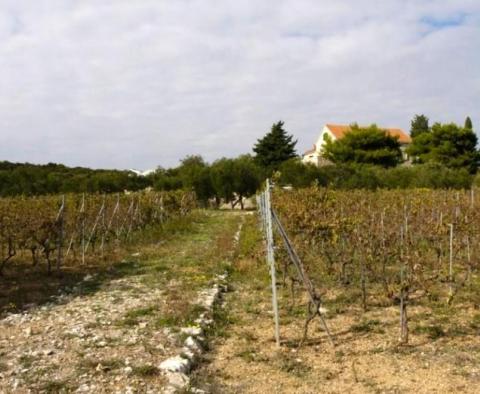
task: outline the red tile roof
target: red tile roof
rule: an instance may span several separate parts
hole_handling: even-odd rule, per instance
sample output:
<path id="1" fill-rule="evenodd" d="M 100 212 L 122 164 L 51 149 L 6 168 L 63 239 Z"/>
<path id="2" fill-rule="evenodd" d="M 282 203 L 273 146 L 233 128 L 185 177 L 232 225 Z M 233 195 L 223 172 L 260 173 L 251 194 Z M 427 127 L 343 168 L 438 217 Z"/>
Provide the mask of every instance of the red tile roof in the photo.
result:
<path id="1" fill-rule="evenodd" d="M 389 135 L 393 136 L 397 136 L 400 143 L 403 144 L 410 144 L 412 141 L 410 136 L 402 130 L 398 128 L 387 128 L 379 127 L 379 129 L 385 130 Z M 342 125 L 326 124 L 327 127 L 337 139 L 341 138 L 352 129 L 349 125 Z"/>

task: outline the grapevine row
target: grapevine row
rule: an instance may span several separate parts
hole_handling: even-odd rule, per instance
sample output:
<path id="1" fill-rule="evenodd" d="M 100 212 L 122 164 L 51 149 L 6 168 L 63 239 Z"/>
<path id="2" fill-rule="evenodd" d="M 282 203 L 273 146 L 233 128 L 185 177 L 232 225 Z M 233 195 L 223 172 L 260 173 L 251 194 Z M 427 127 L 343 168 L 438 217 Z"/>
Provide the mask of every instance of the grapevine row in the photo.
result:
<path id="1" fill-rule="evenodd" d="M 390 190 L 368 191 L 364 190 L 342 191 L 314 187 L 300 190 L 275 190 L 273 197 L 273 204 L 301 256 L 310 275 L 317 284 L 339 284 L 343 286 L 356 286 L 361 292 L 360 302 L 365 311 L 371 303 L 396 303 L 405 308 L 409 301 L 423 297 L 451 304 L 462 290 L 472 291 L 472 282 L 476 281 L 480 258 L 480 205 L 473 190 L 463 191 L 437 190 Z M 402 332 L 403 341 L 408 341 L 408 332 Z"/>
<path id="2" fill-rule="evenodd" d="M 108 247 L 115 247 L 120 243 L 128 241 L 136 231 L 160 224 L 175 216 L 185 215 L 196 205 L 193 193 L 179 192 L 145 192 L 117 195 L 78 195 L 2 198 L 0 202 L 0 275 L 4 274 L 5 267 L 16 259 L 23 260 L 29 256 L 34 266 L 42 260 L 46 261 L 49 274 L 55 262 L 58 271 L 63 264 L 79 262 L 85 263 L 85 259 L 92 256 L 102 256 Z"/>

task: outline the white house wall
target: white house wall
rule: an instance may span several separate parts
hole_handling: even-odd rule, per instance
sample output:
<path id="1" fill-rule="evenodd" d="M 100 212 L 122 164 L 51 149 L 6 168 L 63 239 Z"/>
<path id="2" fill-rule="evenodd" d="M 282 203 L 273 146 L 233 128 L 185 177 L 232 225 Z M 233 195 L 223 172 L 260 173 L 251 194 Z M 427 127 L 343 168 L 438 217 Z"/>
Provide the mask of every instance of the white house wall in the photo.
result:
<path id="1" fill-rule="evenodd" d="M 325 142 L 324 139 L 325 134 L 329 135 L 332 140 L 336 140 L 336 138 L 328 128 L 327 126 L 324 126 L 317 140 L 316 145 L 316 150 L 313 152 L 303 156 L 302 162 L 306 164 L 314 164 L 315 166 L 319 166 L 322 160 L 321 156 L 322 152 L 322 148 Z"/>
<path id="2" fill-rule="evenodd" d="M 316 145 L 318 154 L 321 155 L 321 153 L 323 150 L 323 146 L 325 143 L 324 135 L 328 135 L 332 141 L 335 141 L 337 139 L 327 126 L 324 126 L 324 127 L 321 132 L 319 137 L 318 137 Z"/>

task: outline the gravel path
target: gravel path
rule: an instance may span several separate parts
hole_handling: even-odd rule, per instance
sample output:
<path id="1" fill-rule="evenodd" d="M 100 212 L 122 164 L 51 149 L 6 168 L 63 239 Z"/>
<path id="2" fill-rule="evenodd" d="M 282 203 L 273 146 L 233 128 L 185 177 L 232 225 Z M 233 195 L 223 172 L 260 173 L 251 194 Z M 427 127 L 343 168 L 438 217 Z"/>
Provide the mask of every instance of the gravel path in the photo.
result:
<path id="1" fill-rule="evenodd" d="M 187 222 L 181 223 L 159 242 L 142 246 L 141 253 L 134 253 L 112 273 L 125 276 L 118 278 L 87 275 L 82 282 L 48 303 L 17 314 L 9 315 L 0 321 L 0 393 L 160 393 L 171 388 L 169 371 L 164 370 L 165 361 L 185 353 L 189 338 L 184 329 L 197 328 L 199 319 L 209 309 L 203 305 L 213 287 L 230 263 L 235 249 L 234 235 L 239 226 L 241 215 L 222 212 L 209 212 L 196 214 Z"/>
<path id="2" fill-rule="evenodd" d="M 168 328 L 156 329 L 151 312 L 162 305 L 162 290 L 150 287 L 142 283 L 140 275 L 111 281 L 94 294 L 85 296 L 66 295 L 59 297 L 57 302 L 20 314 L 11 315 L 0 321 L 0 391 L 17 393 L 70 391 L 79 392 L 158 392 L 163 378 L 158 374 L 157 365 L 175 352 L 175 337 Z M 87 278 L 83 285 L 93 278 Z"/>

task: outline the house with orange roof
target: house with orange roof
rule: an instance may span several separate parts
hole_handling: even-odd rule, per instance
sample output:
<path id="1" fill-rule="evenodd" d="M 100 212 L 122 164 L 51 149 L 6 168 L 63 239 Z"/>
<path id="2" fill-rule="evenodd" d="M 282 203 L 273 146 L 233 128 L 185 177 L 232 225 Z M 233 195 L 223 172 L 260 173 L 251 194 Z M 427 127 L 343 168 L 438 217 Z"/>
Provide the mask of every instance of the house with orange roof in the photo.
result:
<path id="1" fill-rule="evenodd" d="M 312 149 L 305 152 L 302 160 L 305 164 L 310 163 L 319 166 L 327 164 L 327 162 L 322 155 L 324 145 L 327 138 L 329 138 L 333 141 L 340 139 L 347 133 L 351 131 L 351 126 L 349 125 L 326 124 L 323 128 L 317 140 Z M 386 132 L 390 135 L 398 138 L 405 161 L 409 158 L 404 150 L 410 145 L 412 141 L 410 136 L 400 128 L 390 128 L 378 127 Z"/>

